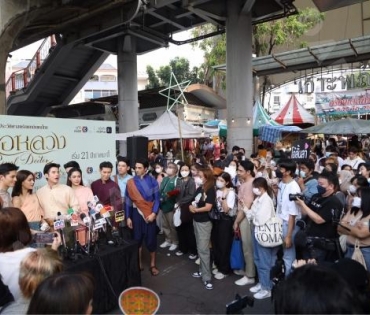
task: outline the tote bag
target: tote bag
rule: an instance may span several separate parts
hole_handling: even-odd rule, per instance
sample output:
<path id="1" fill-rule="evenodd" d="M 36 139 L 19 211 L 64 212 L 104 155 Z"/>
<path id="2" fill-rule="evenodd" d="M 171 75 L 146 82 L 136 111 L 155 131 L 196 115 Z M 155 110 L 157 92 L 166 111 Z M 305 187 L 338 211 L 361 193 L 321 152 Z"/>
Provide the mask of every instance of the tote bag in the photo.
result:
<path id="1" fill-rule="evenodd" d="M 234 238 L 232 244 L 230 258 L 230 265 L 231 269 L 238 270 L 244 269 L 245 265 L 244 256 L 243 252 L 241 239 L 240 234 L 240 232 L 235 232 L 234 234 Z"/>
<path id="2" fill-rule="evenodd" d="M 357 239 L 355 242 L 354 251 L 352 257 L 352 259 L 362 264 L 365 269 L 367 270 L 367 268 L 365 260 L 363 255 L 361 251 L 361 249 L 359 245 L 359 241 Z"/>
<path id="3" fill-rule="evenodd" d="M 259 226 L 255 226 L 254 231 L 255 237 L 257 241 L 261 246 L 266 247 L 275 247 L 283 244 L 282 229 L 282 218 L 277 217 L 273 207 L 272 207 L 270 219 L 263 225 Z"/>

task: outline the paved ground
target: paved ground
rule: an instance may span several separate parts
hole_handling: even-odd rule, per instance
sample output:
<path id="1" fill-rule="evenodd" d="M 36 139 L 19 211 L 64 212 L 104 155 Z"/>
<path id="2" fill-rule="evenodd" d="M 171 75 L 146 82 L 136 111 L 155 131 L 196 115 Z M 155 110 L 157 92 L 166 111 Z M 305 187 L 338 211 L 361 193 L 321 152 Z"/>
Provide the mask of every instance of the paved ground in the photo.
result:
<path id="1" fill-rule="evenodd" d="M 161 304 L 158 314 L 225 314 L 226 310 L 226 304 L 233 300 L 236 294 L 243 295 L 251 295 L 249 292 L 250 285 L 240 287 L 233 283 L 241 277 L 233 274 L 222 280 L 213 280 L 214 290 L 206 290 L 201 280 L 191 276 L 192 272 L 198 271 L 198 266 L 185 255 L 179 257 L 165 249 L 159 249 L 157 256 L 158 261 L 157 265 L 160 271 L 159 276 L 151 276 L 149 269 L 149 254 L 144 252 L 143 263 L 145 268 L 142 272 L 142 285 L 155 291 L 160 296 Z M 264 300 L 256 300 L 253 308 L 248 307 L 243 310 L 241 314 L 273 314 L 273 308 L 269 298 Z M 158 236 L 158 245 L 163 241 L 163 236 Z M 113 314 L 119 313 L 118 310 L 110 313 Z"/>

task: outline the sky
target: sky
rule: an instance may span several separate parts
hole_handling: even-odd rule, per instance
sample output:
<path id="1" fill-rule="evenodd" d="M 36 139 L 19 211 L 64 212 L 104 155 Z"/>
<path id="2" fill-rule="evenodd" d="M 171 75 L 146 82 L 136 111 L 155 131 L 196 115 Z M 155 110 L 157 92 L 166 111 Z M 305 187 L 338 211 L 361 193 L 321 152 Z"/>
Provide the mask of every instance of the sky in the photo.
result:
<path id="1" fill-rule="evenodd" d="M 138 56 L 137 62 L 138 66 L 138 72 L 146 72 L 146 66 L 150 65 L 156 70 L 163 65 L 168 65 L 170 60 L 176 57 L 183 57 L 188 59 L 190 64 L 190 69 L 194 66 L 199 66 L 203 61 L 203 52 L 198 48 L 194 48 L 189 44 L 179 46 L 170 44 L 168 48 L 163 48 Z M 35 43 L 11 53 L 12 55 L 12 63 L 16 63 L 21 60 L 27 59 L 31 59 L 40 45 L 41 41 Z M 185 40 L 191 38 L 191 35 L 189 31 L 185 31 L 174 35 L 173 40 Z M 117 67 L 117 59 L 115 55 L 110 55 L 105 62 Z"/>

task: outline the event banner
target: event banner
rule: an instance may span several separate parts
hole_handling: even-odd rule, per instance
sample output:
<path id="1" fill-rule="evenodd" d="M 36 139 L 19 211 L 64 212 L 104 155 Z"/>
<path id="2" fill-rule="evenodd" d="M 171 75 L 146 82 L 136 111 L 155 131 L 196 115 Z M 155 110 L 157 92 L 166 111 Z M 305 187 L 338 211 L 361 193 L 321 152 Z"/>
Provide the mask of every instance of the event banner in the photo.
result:
<path id="1" fill-rule="evenodd" d="M 324 93 L 316 93 L 316 100 L 315 104 L 316 114 L 320 116 L 331 115 L 344 115 L 365 114 L 370 112 L 370 91 L 362 90 L 351 90 L 347 91 Z"/>
<path id="2" fill-rule="evenodd" d="M 116 157 L 115 126 L 115 122 L 86 120 L 32 117 L 18 116 L 0 116 L 0 163 L 9 162 L 15 163 L 19 168 L 34 172 L 36 176 L 35 191 L 46 183 L 43 173 L 43 169 L 46 164 L 52 162 L 57 163 L 61 165 L 60 172 L 61 172 L 60 183 L 66 184 L 66 175 L 63 165 L 67 162 L 73 160 L 77 161 L 80 165 L 83 175 L 83 179 L 90 183 L 100 177 L 99 170 L 99 164 L 104 161 L 110 161 L 114 166 Z"/>

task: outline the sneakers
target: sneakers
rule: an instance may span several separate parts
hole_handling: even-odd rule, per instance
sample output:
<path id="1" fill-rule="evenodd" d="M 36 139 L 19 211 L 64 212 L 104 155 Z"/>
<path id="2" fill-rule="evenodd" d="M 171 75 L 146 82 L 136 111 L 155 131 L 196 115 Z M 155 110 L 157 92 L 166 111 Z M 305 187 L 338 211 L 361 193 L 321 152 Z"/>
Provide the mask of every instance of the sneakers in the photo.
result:
<path id="1" fill-rule="evenodd" d="M 244 270 L 235 270 L 233 271 L 235 275 L 244 276 L 245 274 Z"/>
<path id="2" fill-rule="evenodd" d="M 220 272 L 219 272 L 214 275 L 215 279 L 220 280 L 221 280 L 227 277 L 227 275 Z"/>
<path id="3" fill-rule="evenodd" d="M 183 252 L 179 250 L 179 251 L 176 252 L 176 256 L 182 256 L 184 253 Z"/>
<path id="4" fill-rule="evenodd" d="M 218 273 L 218 269 L 216 268 L 215 267 L 212 271 L 212 274 L 215 275 Z"/>
<path id="5" fill-rule="evenodd" d="M 253 295 L 255 299 L 263 299 L 271 297 L 271 291 L 265 290 L 261 290 L 259 291 Z"/>
<path id="6" fill-rule="evenodd" d="M 261 289 L 261 285 L 259 282 L 258 284 L 254 286 L 249 289 L 250 292 L 255 293 L 259 292 Z"/>
<path id="7" fill-rule="evenodd" d="M 196 278 L 200 278 L 202 276 L 201 272 L 194 272 L 193 274 L 192 272 L 192 277 Z"/>
<path id="8" fill-rule="evenodd" d="M 164 242 L 160 245 L 160 248 L 164 248 L 172 246 L 172 244 L 166 241 Z"/>
<path id="9" fill-rule="evenodd" d="M 173 244 L 169 247 L 169 251 L 173 251 L 177 249 L 178 247 L 178 245 L 174 244 Z"/>
<path id="10" fill-rule="evenodd" d="M 198 265 L 200 265 L 200 258 L 199 258 L 195 260 L 195 263 Z"/>
<path id="11" fill-rule="evenodd" d="M 212 290 L 213 288 L 213 284 L 209 281 L 205 281 L 204 284 L 206 289 L 208 290 Z"/>
<path id="12" fill-rule="evenodd" d="M 198 256 L 195 254 L 191 254 L 187 257 L 191 260 L 193 260 L 197 258 Z"/>
<path id="13" fill-rule="evenodd" d="M 239 286 L 243 286 L 249 284 L 253 284 L 255 283 L 255 279 L 253 278 L 249 278 L 246 276 L 244 276 L 244 277 L 236 281 L 235 280 L 235 284 Z"/>

